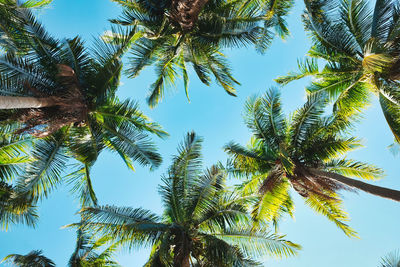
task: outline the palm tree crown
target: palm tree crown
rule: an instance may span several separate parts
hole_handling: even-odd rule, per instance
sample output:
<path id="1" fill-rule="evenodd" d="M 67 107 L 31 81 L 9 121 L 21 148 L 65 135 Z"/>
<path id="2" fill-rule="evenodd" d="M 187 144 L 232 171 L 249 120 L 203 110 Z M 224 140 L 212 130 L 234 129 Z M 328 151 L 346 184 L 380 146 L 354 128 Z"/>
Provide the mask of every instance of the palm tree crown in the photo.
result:
<path id="1" fill-rule="evenodd" d="M 38 250 L 34 250 L 25 255 L 15 254 L 11 254 L 4 258 L 2 262 L 8 262 L 13 263 L 13 265 L 20 267 L 54 267 L 56 266 L 54 262 L 50 259 L 42 255 L 42 251 Z"/>
<path id="2" fill-rule="evenodd" d="M 68 176 L 73 185 L 73 189 L 79 193 L 84 204 L 97 202 L 91 185 L 89 171 L 102 150 L 107 149 L 118 153 L 129 167 L 133 169 L 133 160 L 153 168 L 160 165 L 161 159 L 147 133 L 153 133 L 159 136 L 166 135 L 158 124 L 152 123 L 138 108 L 137 104 L 129 100 L 120 101 L 116 95 L 122 68 L 121 56 L 128 46 L 129 39 L 120 40 L 112 45 L 98 40 L 91 53 L 86 50 L 79 38 L 62 41 L 52 38 L 35 19 L 30 10 L 13 5 L 0 4 L 0 12 L 14 12 L 14 16 L 0 17 L 4 22 L 19 28 L 17 32 L 4 31 L 0 33 L 3 39 L 8 41 L 2 46 L 7 53 L 0 55 L 0 81 L 2 88 L 0 99 L 0 116 L 4 123 L 13 123 L 16 119 L 22 125 L 16 133 L 27 134 L 40 138 L 35 141 L 32 154 L 35 161 L 27 171 L 25 177 L 19 181 L 18 185 L 22 190 L 30 193 L 36 198 L 41 195 L 45 195 L 61 181 L 61 174 L 68 159 L 75 158 L 78 165 L 77 170 Z M 10 102 L 16 105 L 10 107 Z"/>
<path id="3" fill-rule="evenodd" d="M 300 73 L 290 73 L 284 77 L 280 77 L 276 81 L 284 84 L 292 80 L 311 75 L 316 78 L 308 89 L 310 93 L 324 91 L 328 93 L 335 102 L 335 109 L 342 109 L 350 114 L 362 110 L 369 102 L 371 92 L 378 96 L 385 117 L 397 141 L 400 141 L 400 95 L 398 90 L 400 78 L 399 68 L 400 64 L 400 51 L 398 27 L 400 23 L 399 2 L 391 0 L 377 0 L 373 11 L 369 7 L 369 1 L 363 0 L 339 0 L 331 1 L 323 0 L 313 1 L 305 0 L 306 10 L 303 16 L 306 30 L 311 34 L 313 45 L 308 53 L 311 58 L 323 59 L 326 63 L 322 70 L 318 69 L 317 61 L 308 59 L 305 63 L 300 64 Z"/>
<path id="4" fill-rule="evenodd" d="M 284 240 L 282 236 L 271 234 L 264 230 L 253 230 L 247 225 L 249 218 L 246 212 L 247 198 L 240 198 L 235 194 L 224 189 L 225 176 L 221 169 L 214 166 L 202 173 L 201 168 L 201 139 L 193 132 L 188 134 L 175 157 L 166 177 L 163 178 L 163 184 L 160 189 L 165 214 L 161 217 L 141 208 L 134 209 L 126 207 L 105 206 L 84 208 L 82 214 L 89 226 L 97 232 L 111 237 L 118 242 L 132 248 L 141 245 L 152 245 L 153 249 L 149 260 L 145 266 L 259 266 L 251 257 L 269 254 L 281 256 L 295 254 L 299 246 L 289 241 Z"/>
<path id="5" fill-rule="evenodd" d="M 293 204 L 289 191 L 290 186 L 306 199 L 306 203 L 313 209 L 329 218 L 348 235 L 355 235 L 354 231 L 344 222 L 348 220 L 346 213 L 342 211 L 340 198 L 337 192 L 341 189 L 350 190 L 360 189 L 370 193 L 400 201 L 400 191 L 377 187 L 342 176 L 347 175 L 359 177 L 365 179 L 375 179 L 382 176 L 382 171 L 374 166 L 341 157 L 347 152 L 360 147 L 360 142 L 356 138 L 343 136 L 343 132 L 350 124 L 348 118 L 339 113 L 334 116 L 322 116 L 327 103 L 326 97 L 314 94 L 308 97 L 307 102 L 288 119 L 283 118 L 279 90 L 271 89 L 262 97 L 250 98 L 245 107 L 245 121 L 253 135 L 248 147 L 244 147 L 236 143 L 232 142 L 226 145 L 225 149 L 231 157 L 231 171 L 239 176 L 251 177 L 242 186 L 243 192 L 259 192 L 261 197 L 253 212 L 253 217 L 260 220 L 277 220 L 282 212 L 292 212 Z"/>
<path id="6" fill-rule="evenodd" d="M 89 236 L 87 231 L 83 228 L 79 228 L 77 232 L 77 239 L 76 248 L 70 258 L 68 265 L 70 267 L 121 267 L 117 262 L 113 260 L 113 256 L 118 244 L 114 244 L 107 246 L 108 238 L 95 239 Z M 13 263 L 13 265 L 21 267 L 51 267 L 56 266 L 52 260 L 44 256 L 41 250 L 34 250 L 25 255 L 15 254 L 11 254 L 5 257 L 2 262 L 6 262 Z M 105 246 L 107 247 L 103 250 L 100 249 Z"/>
<path id="7" fill-rule="evenodd" d="M 156 81 L 151 85 L 148 101 L 149 105 L 153 107 L 163 98 L 165 88 L 174 84 L 176 79 L 181 71 L 187 98 L 189 81 L 187 66 L 190 64 L 201 81 L 206 85 L 210 85 L 212 76 L 230 95 L 235 95 L 236 91 L 234 87 L 238 83 L 232 75 L 229 65 L 221 51 L 222 47 L 238 47 L 255 45 L 259 51 L 264 51 L 268 46 L 276 34 L 284 37 L 289 33 L 284 19 L 294 2 L 286 0 L 270 1 L 190 0 L 157 1 L 127 0 L 113 0 L 123 6 L 123 15 L 119 18 L 111 21 L 116 24 L 128 26 L 134 33 L 132 37 L 133 44 L 129 60 L 130 65 L 126 73 L 132 77 L 137 76 L 142 69 L 149 65 L 154 65 L 157 77 Z M 116 40 L 122 36 L 114 32 L 109 38 Z"/>

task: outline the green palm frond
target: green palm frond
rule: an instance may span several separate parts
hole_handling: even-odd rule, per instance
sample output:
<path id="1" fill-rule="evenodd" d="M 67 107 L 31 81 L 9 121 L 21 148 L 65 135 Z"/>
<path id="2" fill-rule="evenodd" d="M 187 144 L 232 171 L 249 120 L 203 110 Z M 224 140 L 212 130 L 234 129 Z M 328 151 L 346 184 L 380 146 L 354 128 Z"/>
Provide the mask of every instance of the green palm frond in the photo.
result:
<path id="1" fill-rule="evenodd" d="M 118 123 L 116 120 L 107 118 L 102 122 L 102 126 L 104 130 L 105 139 L 112 145 L 111 149 L 128 156 L 128 157 L 133 159 L 132 160 L 137 161 L 142 165 L 151 167 L 149 168 L 155 168 L 160 165 L 162 160 L 160 155 L 155 151 L 156 149 L 154 144 L 152 141 L 145 133 L 138 130 L 131 123 L 125 122 Z"/>
<path id="2" fill-rule="evenodd" d="M 147 131 L 155 134 L 160 137 L 165 137 L 168 135 L 162 128 L 158 123 L 151 122 L 149 118 L 140 111 L 137 102 L 131 100 L 119 101 L 116 99 L 111 101 L 106 105 L 102 106 L 97 110 L 93 113 L 97 115 L 101 116 L 101 120 L 105 120 L 111 118 L 119 122 L 124 122 L 126 121 L 131 123 L 138 129 Z"/>
<path id="3" fill-rule="evenodd" d="M 296 255 L 301 246 L 290 241 L 285 240 L 284 236 L 273 234 L 263 228 L 258 229 L 254 230 L 250 227 L 242 227 L 244 228 L 232 229 L 228 229 L 221 234 L 215 235 L 228 243 L 232 245 L 237 246 L 244 252 L 246 256 L 253 258 L 260 257 L 264 255 L 268 252 L 269 256 L 274 256 L 279 258 L 283 257 L 287 257 Z"/>
<path id="4" fill-rule="evenodd" d="M 210 235 L 206 235 L 203 237 L 205 244 L 205 253 L 206 253 L 204 263 L 205 266 L 225 266 L 223 267 L 232 266 L 242 266 L 251 267 L 262 266 L 260 263 L 248 257 L 241 251 L 239 247 L 230 245 L 229 243 L 217 237 Z"/>
<path id="5" fill-rule="evenodd" d="M 35 226 L 38 216 L 36 209 L 32 201 L 27 195 L 20 192 L 14 187 L 4 182 L 0 181 L 0 222 L 1 228 L 7 230 L 10 225 L 17 224 L 21 223 L 30 226 Z"/>
<path id="6" fill-rule="evenodd" d="M 78 170 L 71 173 L 66 176 L 67 181 L 72 187 L 70 192 L 79 196 L 80 203 L 82 207 L 91 206 L 97 206 L 97 198 L 93 188 L 91 179 L 90 174 L 90 165 L 86 164 L 78 164 Z"/>
<path id="7" fill-rule="evenodd" d="M 163 40 L 151 40 L 140 38 L 135 44 L 135 46 L 131 49 L 130 53 L 129 62 L 128 68 L 126 70 L 126 74 L 133 78 L 137 76 L 143 68 L 147 66 L 152 64 L 155 60 L 155 55 L 159 53 Z"/>
<path id="8" fill-rule="evenodd" d="M 156 81 L 151 85 L 149 95 L 147 101 L 150 107 L 154 107 L 155 105 L 159 103 L 164 96 L 165 92 L 164 93 L 165 88 L 172 87 L 175 85 L 175 80 L 177 76 L 177 68 L 178 58 L 177 51 L 178 47 L 171 46 L 159 52 L 164 55 L 160 61 L 159 59 L 155 65 L 156 78 L 157 77 Z"/>
<path id="9" fill-rule="evenodd" d="M 289 184 L 284 181 L 278 181 L 273 184 L 272 189 L 266 192 L 259 196 L 259 201 L 253 207 L 251 214 L 255 222 L 254 226 L 259 227 L 260 223 L 265 222 L 270 222 L 274 220 L 274 218 L 278 217 L 281 212 L 282 214 L 282 208 L 285 204 L 286 201 L 290 198 L 289 191 Z"/>
<path id="10" fill-rule="evenodd" d="M 20 191 L 25 192 L 36 199 L 43 197 L 47 197 L 49 192 L 55 188 L 60 183 L 62 174 L 66 164 L 67 158 L 63 146 L 65 141 L 65 137 L 64 133 L 60 132 L 57 135 L 40 140 L 35 143 L 32 153 L 33 160 L 23 177 L 18 180 L 17 187 Z"/>
<path id="11" fill-rule="evenodd" d="M 224 150 L 231 156 L 232 160 L 232 168 L 228 171 L 235 175 L 242 176 L 250 173 L 254 173 L 258 171 L 258 169 L 263 167 L 267 169 L 270 168 L 271 164 L 272 157 L 267 155 L 267 157 L 258 149 L 251 149 L 244 147 L 239 144 L 232 142 L 230 142 L 224 146 Z M 259 140 L 254 140 L 252 147 L 258 147 L 254 144 Z"/>
<path id="12" fill-rule="evenodd" d="M 397 142 L 400 142 L 400 120 L 399 122 L 400 107 L 394 104 L 381 94 L 380 93 L 379 98 L 380 104 L 384 115 L 387 122 Z"/>
<path id="13" fill-rule="evenodd" d="M 313 210 L 323 215 L 335 223 L 337 227 L 341 229 L 347 236 L 352 237 L 358 237 L 357 233 L 353 229 L 349 227 L 346 223 L 349 219 L 348 215 L 342 210 L 341 206 L 342 202 L 334 195 L 331 195 L 332 199 L 326 199 L 314 194 L 313 194 L 306 198 L 306 204 L 310 206 Z"/>
<path id="14" fill-rule="evenodd" d="M 367 34 L 371 27 L 371 22 L 370 20 L 371 12 L 368 7 L 368 2 L 364 0 L 354 0 L 350 1 L 342 1 L 341 14 L 343 20 L 356 39 L 360 47 L 363 47 L 367 41 Z"/>
<path id="15" fill-rule="evenodd" d="M 97 238 L 93 236 L 90 236 L 88 229 L 85 229 L 85 225 L 82 221 L 77 225 L 80 225 L 77 230 L 77 238 L 76 247 L 68 262 L 68 266 L 72 267 L 83 266 L 99 266 L 103 267 L 108 266 L 120 266 L 117 262 L 113 260 L 113 254 L 116 250 L 120 243 L 108 244 L 111 238 L 107 237 Z"/>
<path id="16" fill-rule="evenodd" d="M 20 6 L 26 8 L 39 8 L 44 7 L 48 5 L 53 1 L 51 0 L 28 0 L 21 4 Z"/>
<path id="17" fill-rule="evenodd" d="M 282 85 L 285 85 L 292 81 L 300 79 L 309 76 L 313 76 L 319 74 L 319 70 L 317 61 L 313 58 L 306 57 L 304 61 L 299 60 L 297 61 L 299 72 L 291 72 L 284 76 L 281 76 L 275 79 L 275 83 L 276 82 Z"/>
<path id="18" fill-rule="evenodd" d="M 375 180 L 379 179 L 383 177 L 383 170 L 373 165 L 360 162 L 349 159 L 342 159 L 338 160 L 333 160 L 325 163 L 325 167 L 327 171 L 339 173 L 346 176 L 351 176 L 358 177 L 364 179 L 371 180 Z"/>
<path id="19" fill-rule="evenodd" d="M 168 226 L 159 222 L 160 220 L 158 216 L 146 210 L 140 208 L 134 209 L 126 207 L 127 208 L 122 208 L 111 206 L 101 206 L 99 207 L 88 207 L 82 209 L 81 214 L 87 223 L 85 225 L 93 231 L 100 233 L 105 236 L 109 235 L 113 240 L 120 241 L 121 245 L 125 245 L 131 248 L 142 246 L 152 245 L 159 238 L 160 234 L 166 230 Z"/>
<path id="20" fill-rule="evenodd" d="M 274 88 L 266 92 L 265 97 L 259 98 L 249 98 L 245 105 L 245 112 L 244 119 L 246 124 L 252 131 L 255 137 L 266 143 L 270 149 L 277 149 L 279 143 L 284 137 L 284 131 L 286 127 L 286 123 L 283 117 L 280 100 L 280 94 L 278 89 Z"/>
<path id="21" fill-rule="evenodd" d="M 327 103 L 326 99 L 323 94 L 313 94 L 308 96 L 307 97 L 307 101 L 302 107 L 295 111 L 294 115 L 292 117 L 290 129 L 290 138 L 293 143 L 293 147 L 299 147 L 304 141 L 308 139 L 307 133 L 309 132 L 309 129 L 317 124 L 320 118 L 323 113 Z"/>
<path id="22" fill-rule="evenodd" d="M 11 254 L 5 257 L 2 262 L 9 262 L 21 267 L 54 267 L 55 263 L 50 259 L 42 255 L 42 251 L 40 250 L 35 250 L 25 255 L 15 254 Z"/>
<path id="23" fill-rule="evenodd" d="M 169 169 L 167 177 L 163 178 L 164 185 L 159 187 L 159 192 L 161 196 L 166 213 L 173 221 L 180 222 L 185 221 L 185 210 L 184 208 L 188 199 L 191 182 L 196 179 L 196 176 L 201 174 L 201 168 L 202 160 L 201 156 L 202 138 L 197 135 L 193 132 L 187 134 L 184 140 L 180 145 L 178 149 L 178 154 L 174 156 L 173 161 Z"/>
<path id="24" fill-rule="evenodd" d="M 27 155 L 27 150 L 32 140 L 30 138 L 23 136 L 13 135 L 12 128 L 8 127 L 3 127 L 0 131 L 1 136 L 0 141 L 0 181 L 10 181 L 14 178 L 19 174 L 26 163 L 30 163 L 30 159 Z"/>

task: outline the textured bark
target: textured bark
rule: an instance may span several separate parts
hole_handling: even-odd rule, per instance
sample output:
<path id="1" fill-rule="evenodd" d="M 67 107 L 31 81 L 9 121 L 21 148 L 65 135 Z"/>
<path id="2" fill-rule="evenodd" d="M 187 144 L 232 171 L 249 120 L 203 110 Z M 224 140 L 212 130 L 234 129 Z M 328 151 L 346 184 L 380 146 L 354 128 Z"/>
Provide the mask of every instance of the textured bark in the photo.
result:
<path id="1" fill-rule="evenodd" d="M 315 169 L 310 169 L 314 174 L 320 176 L 334 180 L 344 184 L 352 188 L 355 188 L 374 195 L 389 199 L 396 201 L 400 201 L 400 191 L 378 186 L 373 185 L 354 179 L 349 178 L 339 174 L 328 172 L 323 171 Z"/>
<path id="2" fill-rule="evenodd" d="M 184 31 L 190 31 L 194 26 L 198 19 L 198 17 L 204 6 L 209 0 L 172 0 L 171 8 L 170 12 L 171 14 L 171 18 L 178 23 Z"/>
<path id="3" fill-rule="evenodd" d="M 25 126 L 15 133 L 21 133 L 25 132 L 37 137 L 43 137 L 53 133 L 62 127 L 73 124 L 75 126 L 84 126 L 87 119 L 87 114 L 89 110 L 84 97 L 81 91 L 79 82 L 73 69 L 66 65 L 58 64 L 58 86 L 62 89 L 58 95 L 54 96 L 47 96 L 43 93 L 38 91 L 27 83 L 25 87 L 38 96 L 36 97 L 0 97 L 0 109 L 20 109 L 17 114 L 16 119 Z M 38 128 L 39 125 L 45 126 Z"/>
<path id="4" fill-rule="evenodd" d="M 175 238 L 174 243 L 175 243 L 174 252 L 174 267 L 190 267 L 190 261 L 191 245 L 191 241 L 189 237 L 188 237 L 186 233 L 178 230 L 173 234 L 175 234 Z"/>
<path id="5" fill-rule="evenodd" d="M 57 100 L 53 97 L 42 97 L 38 98 L 34 97 L 26 97 L 6 96 L 0 96 L 0 109 L 18 109 L 39 108 L 55 106 L 57 105 Z"/>

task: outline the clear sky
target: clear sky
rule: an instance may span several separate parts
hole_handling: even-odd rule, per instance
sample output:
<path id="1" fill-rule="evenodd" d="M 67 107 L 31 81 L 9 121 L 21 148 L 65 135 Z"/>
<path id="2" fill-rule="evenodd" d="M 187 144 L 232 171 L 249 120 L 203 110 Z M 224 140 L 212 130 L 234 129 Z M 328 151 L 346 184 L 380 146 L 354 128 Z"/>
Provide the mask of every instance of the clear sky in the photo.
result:
<path id="1" fill-rule="evenodd" d="M 181 82 L 177 84 L 177 89 L 171 91 L 159 106 L 151 110 L 145 105 L 145 99 L 149 85 L 155 80 L 151 68 L 132 80 L 123 77 L 119 93 L 121 99 L 131 97 L 139 102 L 143 111 L 155 121 L 159 122 L 171 136 L 165 140 L 155 139 L 164 160 L 162 166 L 153 172 L 136 165 L 136 172 L 129 171 L 116 154 L 103 153 L 92 170 L 92 180 L 100 204 L 111 204 L 121 206 L 142 207 L 161 214 L 161 203 L 157 191 L 161 174 L 165 173 L 178 144 L 187 131 L 194 130 L 204 138 L 203 152 L 205 167 L 227 158 L 221 147 L 230 140 L 245 144 L 251 135 L 244 124 L 241 116 L 244 102 L 248 96 L 261 93 L 274 84 L 273 79 L 290 71 L 296 69 L 296 60 L 305 54 L 309 45 L 301 23 L 300 16 L 303 9 L 302 1 L 298 0 L 289 18 L 289 27 L 292 34 L 286 41 L 276 40 L 270 49 L 262 56 L 249 49 L 238 49 L 226 52 L 234 70 L 235 77 L 243 84 L 238 89 L 238 98 L 231 97 L 216 85 L 208 87 L 201 84 L 195 75 L 191 74 L 190 91 L 191 103 L 187 102 Z M 393 250 L 400 249 L 400 204 L 392 201 L 361 193 L 343 193 L 346 209 L 352 218 L 350 225 L 358 231 L 361 239 L 351 239 L 347 237 L 327 219 L 314 213 L 305 205 L 303 200 L 294 193 L 296 206 L 295 220 L 288 218 L 281 224 L 280 231 L 287 234 L 287 239 L 302 245 L 303 249 L 297 257 L 279 260 L 275 259 L 265 259 L 265 266 L 303 267 L 318 266 L 330 267 L 359 266 L 371 267 L 378 266 L 380 257 Z M 11 253 L 25 254 L 34 249 L 42 249 L 45 255 L 55 261 L 58 266 L 66 266 L 69 258 L 74 249 L 76 237 L 73 229 L 61 229 L 62 226 L 80 220 L 76 214 L 80 204 L 69 194 L 68 187 L 61 186 L 48 197 L 40 203 L 40 221 L 35 229 L 19 226 L 12 226 L 8 232 L 0 232 L 0 259 Z M 117 17 L 121 11 L 117 5 L 107 0 L 54 0 L 52 5 L 39 13 L 39 17 L 49 32 L 60 38 L 73 37 L 80 34 L 89 46 L 94 37 L 109 29 L 108 19 Z M 365 118 L 356 128 L 355 135 L 363 138 L 365 147 L 348 155 L 357 160 L 373 163 L 385 170 L 387 175 L 378 185 L 400 189 L 400 157 L 394 157 L 386 147 L 394 141 L 376 100 L 374 100 L 371 106 L 365 113 Z M 284 110 L 288 113 L 304 103 L 304 88 L 307 80 L 295 82 L 282 89 Z M 148 248 L 134 251 L 122 251 L 116 257 L 123 266 L 142 266 L 149 253 Z"/>

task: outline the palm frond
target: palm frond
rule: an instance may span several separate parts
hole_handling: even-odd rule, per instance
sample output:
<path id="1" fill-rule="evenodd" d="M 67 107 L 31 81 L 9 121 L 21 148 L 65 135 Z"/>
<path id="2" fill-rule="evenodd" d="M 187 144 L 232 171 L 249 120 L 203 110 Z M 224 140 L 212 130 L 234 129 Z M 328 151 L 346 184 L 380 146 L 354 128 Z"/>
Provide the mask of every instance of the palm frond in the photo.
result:
<path id="1" fill-rule="evenodd" d="M 284 132 L 286 125 L 282 112 L 280 100 L 280 94 L 277 88 L 269 89 L 263 98 L 249 98 L 245 105 L 245 113 L 244 118 L 245 122 L 257 138 L 262 140 L 271 149 L 277 149 L 279 143 L 284 137 Z"/>
<path id="2" fill-rule="evenodd" d="M 43 197 L 47 197 L 49 192 L 59 184 L 61 180 L 61 176 L 66 164 L 67 158 L 63 147 L 65 140 L 64 133 L 60 132 L 57 135 L 38 140 L 35 144 L 32 151 L 33 161 L 28 168 L 25 175 L 17 182 L 17 188 L 21 191 L 31 195 L 35 199 Z"/>
<path id="3" fill-rule="evenodd" d="M 25 255 L 15 254 L 11 254 L 5 257 L 2 262 L 9 262 L 22 267 L 35 266 L 50 267 L 54 267 L 55 263 L 50 259 L 44 256 L 43 255 L 41 250 L 34 250 Z"/>
<path id="4" fill-rule="evenodd" d="M 161 157 L 157 151 L 155 146 L 151 139 L 143 132 L 137 129 L 131 123 L 127 122 L 123 122 L 119 123 L 115 118 L 107 118 L 102 122 L 102 126 L 105 131 L 104 134 L 106 139 L 113 146 L 108 146 L 112 149 L 127 156 L 133 160 L 139 162 L 139 164 L 146 166 L 150 166 L 150 168 L 155 168 L 159 166 L 162 161 Z"/>
<path id="5" fill-rule="evenodd" d="M 347 236 L 352 237 L 358 237 L 357 233 L 345 223 L 349 220 L 347 213 L 343 211 L 341 205 L 341 201 L 339 200 L 333 194 L 332 199 L 323 198 L 319 196 L 314 194 L 310 194 L 307 198 L 305 202 L 315 211 L 326 217 L 335 223 L 337 227 L 341 229 Z"/>
<path id="6" fill-rule="evenodd" d="M 325 163 L 325 167 L 327 171 L 339 173 L 346 176 L 351 176 L 358 177 L 363 179 L 372 180 L 376 180 L 382 178 L 384 173 L 383 170 L 373 165 L 360 162 L 349 159 L 342 159 L 338 160 L 333 160 Z"/>
<path id="7" fill-rule="evenodd" d="M 288 257 L 296 255 L 301 246 L 290 241 L 284 239 L 285 236 L 280 235 L 271 233 L 265 229 L 260 229 L 254 230 L 250 227 L 245 227 L 237 229 L 228 229 L 220 234 L 215 235 L 221 239 L 232 245 L 237 246 L 244 252 L 247 257 L 256 258 L 264 256 L 272 256 L 280 258 L 284 257 Z"/>
<path id="8" fill-rule="evenodd" d="M 297 59 L 298 68 L 299 72 L 289 72 L 287 75 L 278 77 L 274 81 L 282 85 L 286 85 L 292 81 L 300 79 L 309 76 L 313 76 L 318 74 L 319 70 L 317 61 L 313 58 L 306 57 L 304 61 L 298 60 Z"/>
<path id="9" fill-rule="evenodd" d="M 0 220 L 1 228 L 7 230 L 10 225 L 17 224 L 21 223 L 30 226 L 35 226 L 38 216 L 36 209 L 31 199 L 27 195 L 20 192 L 14 187 L 4 182 L 0 181 Z"/>
<path id="10" fill-rule="evenodd" d="M 159 217 L 148 211 L 140 208 L 135 209 L 122 207 L 122 208 L 111 206 L 101 206 L 99 207 L 88 207 L 82 209 L 81 213 L 85 221 L 85 225 L 94 231 L 103 235 L 104 236 L 109 236 L 112 240 L 120 241 L 122 245 L 132 248 L 139 246 L 145 246 L 154 244 L 159 237 L 168 227 L 168 225 L 158 222 L 160 221 Z"/>
<path id="11" fill-rule="evenodd" d="M 86 163 L 83 164 L 79 164 L 79 169 L 67 175 L 66 177 L 69 184 L 72 185 L 71 193 L 76 194 L 79 196 L 81 207 L 92 206 L 97 206 L 97 198 L 92 185 L 90 174 L 90 165 Z"/>

